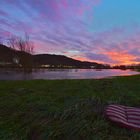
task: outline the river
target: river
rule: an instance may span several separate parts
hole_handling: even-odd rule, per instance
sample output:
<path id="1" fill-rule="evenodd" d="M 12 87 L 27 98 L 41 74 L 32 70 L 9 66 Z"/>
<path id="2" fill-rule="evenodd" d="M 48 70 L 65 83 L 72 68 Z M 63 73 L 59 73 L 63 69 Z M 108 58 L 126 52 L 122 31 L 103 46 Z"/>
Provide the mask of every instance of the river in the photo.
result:
<path id="1" fill-rule="evenodd" d="M 126 70 L 110 69 L 97 70 L 93 69 L 53 69 L 39 69 L 41 70 L 34 71 L 31 73 L 24 73 L 19 71 L 5 70 L 0 70 L 0 80 L 25 80 L 42 79 L 97 79 L 110 77 L 117 76 L 122 76 L 133 75 L 140 74 L 140 72 L 138 72 L 130 70 Z"/>

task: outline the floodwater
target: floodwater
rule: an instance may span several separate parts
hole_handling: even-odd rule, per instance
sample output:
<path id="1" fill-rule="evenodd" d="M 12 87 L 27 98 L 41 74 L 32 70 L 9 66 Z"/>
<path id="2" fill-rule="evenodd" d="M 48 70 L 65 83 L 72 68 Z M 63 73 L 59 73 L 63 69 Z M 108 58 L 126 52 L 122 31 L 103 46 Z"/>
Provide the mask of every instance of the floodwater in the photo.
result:
<path id="1" fill-rule="evenodd" d="M 133 75 L 140 74 L 140 72 L 138 72 L 130 70 L 106 69 L 101 70 L 89 69 L 50 69 L 52 70 L 48 69 L 33 70 L 33 72 L 31 73 L 25 73 L 20 71 L 6 70 L 1 70 L 0 68 L 0 80 L 24 80 L 41 79 L 98 79 L 111 77 L 116 76 L 122 76 Z"/>

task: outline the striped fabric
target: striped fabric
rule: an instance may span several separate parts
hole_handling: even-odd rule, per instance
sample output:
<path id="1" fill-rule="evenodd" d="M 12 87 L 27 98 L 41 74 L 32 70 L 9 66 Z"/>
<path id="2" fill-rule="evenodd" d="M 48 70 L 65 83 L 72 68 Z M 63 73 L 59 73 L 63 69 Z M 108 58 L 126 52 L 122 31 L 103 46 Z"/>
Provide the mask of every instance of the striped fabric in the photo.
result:
<path id="1" fill-rule="evenodd" d="M 140 131 L 140 108 L 129 107 L 125 106 L 112 104 L 112 105 L 107 106 L 106 110 L 105 108 L 105 113 L 110 120 L 117 123 L 122 126 L 127 128 L 134 129 Z"/>

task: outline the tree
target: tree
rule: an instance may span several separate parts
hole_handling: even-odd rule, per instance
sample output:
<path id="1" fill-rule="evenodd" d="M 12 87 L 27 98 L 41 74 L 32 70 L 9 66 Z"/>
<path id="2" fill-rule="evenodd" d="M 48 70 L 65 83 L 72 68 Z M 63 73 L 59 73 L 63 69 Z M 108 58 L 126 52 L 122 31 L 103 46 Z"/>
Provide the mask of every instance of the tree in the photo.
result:
<path id="1" fill-rule="evenodd" d="M 29 54 L 33 54 L 34 47 L 33 42 L 30 41 L 29 36 L 30 35 L 25 34 L 24 38 L 19 37 L 15 36 L 11 36 L 8 40 L 8 43 L 9 45 L 12 49 L 20 51 L 20 52 L 24 52 Z"/>
<path id="2" fill-rule="evenodd" d="M 13 59 L 15 60 L 16 57 L 16 59 L 19 58 L 19 62 L 23 69 L 24 67 L 24 70 L 28 70 L 32 68 L 33 64 L 32 66 L 33 62 L 33 56 L 32 56 L 34 48 L 33 42 L 30 41 L 29 36 L 30 35 L 25 34 L 25 36 L 23 38 L 14 36 L 12 36 L 8 39 L 8 43 L 11 49 L 13 49 L 15 52 Z"/>

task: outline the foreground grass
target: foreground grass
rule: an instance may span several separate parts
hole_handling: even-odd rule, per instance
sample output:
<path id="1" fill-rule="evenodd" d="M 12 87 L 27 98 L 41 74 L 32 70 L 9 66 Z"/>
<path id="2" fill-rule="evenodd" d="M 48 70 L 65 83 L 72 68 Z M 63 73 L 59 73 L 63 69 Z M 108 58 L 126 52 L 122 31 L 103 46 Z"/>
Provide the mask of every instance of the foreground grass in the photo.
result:
<path id="1" fill-rule="evenodd" d="M 125 129 L 113 124 L 107 120 L 100 110 L 102 111 L 104 106 L 110 103 L 118 103 L 123 105 L 127 105 L 131 106 L 140 107 L 140 75 L 138 76 L 123 77 L 119 77 L 111 79 L 91 80 L 55 80 L 51 81 L 47 80 L 21 81 L 1 81 L 0 84 L 0 140 L 64 140 L 104 140 L 136 140 L 140 139 L 140 134 L 137 132 Z"/>

